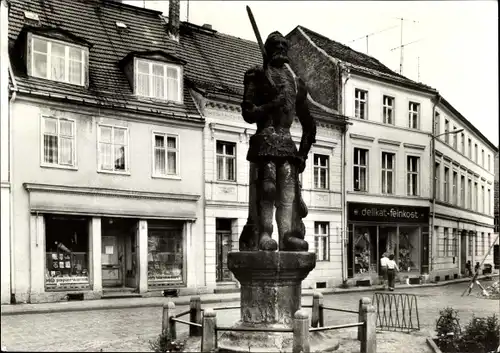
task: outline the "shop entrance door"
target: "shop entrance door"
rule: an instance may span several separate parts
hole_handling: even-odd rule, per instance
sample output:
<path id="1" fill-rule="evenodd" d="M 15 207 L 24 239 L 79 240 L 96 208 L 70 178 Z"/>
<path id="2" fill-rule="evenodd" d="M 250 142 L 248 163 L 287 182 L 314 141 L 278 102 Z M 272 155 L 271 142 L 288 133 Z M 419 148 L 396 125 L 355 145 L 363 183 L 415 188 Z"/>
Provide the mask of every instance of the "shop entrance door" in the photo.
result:
<path id="1" fill-rule="evenodd" d="M 102 248 L 101 252 L 102 268 L 102 281 L 103 287 L 119 287 L 124 285 L 123 279 L 124 249 L 123 238 L 116 235 L 104 235 L 102 238 Z"/>
<path id="2" fill-rule="evenodd" d="M 220 231 L 216 233 L 216 249 L 217 253 L 216 274 L 216 281 L 221 282 L 228 281 L 232 281 L 231 272 L 228 268 L 227 261 L 227 255 L 231 250 L 231 235 L 230 231 Z"/>

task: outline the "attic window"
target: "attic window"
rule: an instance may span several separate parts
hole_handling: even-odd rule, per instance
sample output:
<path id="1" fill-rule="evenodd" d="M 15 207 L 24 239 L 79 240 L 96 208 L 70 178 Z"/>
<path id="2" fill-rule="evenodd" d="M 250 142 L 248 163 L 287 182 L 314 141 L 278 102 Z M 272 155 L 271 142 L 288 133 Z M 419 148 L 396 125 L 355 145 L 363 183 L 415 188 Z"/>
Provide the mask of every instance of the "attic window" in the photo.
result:
<path id="1" fill-rule="evenodd" d="M 38 14 L 29 11 L 25 11 L 24 14 L 25 19 L 37 21 L 39 21 L 39 17 Z"/>
<path id="2" fill-rule="evenodd" d="M 135 78 L 136 94 L 140 96 L 178 102 L 182 102 L 181 87 L 181 67 L 178 65 L 142 59 L 136 59 L 135 64 Z"/>
<path id="3" fill-rule="evenodd" d="M 128 28 L 126 24 L 124 22 L 118 21 L 116 23 L 117 28 L 120 29 L 124 30 Z"/>
<path id="4" fill-rule="evenodd" d="M 28 69 L 28 74 L 32 76 L 41 78 L 83 86 L 85 85 L 87 74 L 86 70 L 88 53 L 86 48 L 79 46 L 52 39 L 41 37 L 34 35 L 30 35 L 28 43 L 29 52 L 30 50 Z"/>

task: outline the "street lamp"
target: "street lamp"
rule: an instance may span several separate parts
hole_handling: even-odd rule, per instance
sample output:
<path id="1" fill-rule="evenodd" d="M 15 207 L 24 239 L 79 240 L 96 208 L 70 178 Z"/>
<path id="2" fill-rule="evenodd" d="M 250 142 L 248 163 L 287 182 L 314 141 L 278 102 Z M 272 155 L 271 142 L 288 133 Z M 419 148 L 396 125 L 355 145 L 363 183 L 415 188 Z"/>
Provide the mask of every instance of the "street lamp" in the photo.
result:
<path id="1" fill-rule="evenodd" d="M 432 196 L 432 221 L 431 232 L 433 241 L 435 218 L 436 191 L 436 185 L 435 162 L 436 152 L 435 143 L 435 139 L 441 136 L 460 133 L 465 130 L 462 127 L 461 129 L 450 131 L 445 132 L 438 135 L 431 135 L 432 153 L 431 167 L 432 171 L 433 178 L 432 189 L 433 187 Z M 431 264 L 429 272 L 433 269 L 433 256 L 431 256 Z M 431 248 L 431 254 L 434 255 L 434 253 Z"/>

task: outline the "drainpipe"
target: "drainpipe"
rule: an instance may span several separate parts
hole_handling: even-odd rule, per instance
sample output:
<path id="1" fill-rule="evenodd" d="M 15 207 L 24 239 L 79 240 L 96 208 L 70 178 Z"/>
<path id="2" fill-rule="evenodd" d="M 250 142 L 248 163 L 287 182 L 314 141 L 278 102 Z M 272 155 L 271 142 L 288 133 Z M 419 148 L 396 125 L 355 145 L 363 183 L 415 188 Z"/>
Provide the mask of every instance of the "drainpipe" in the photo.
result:
<path id="1" fill-rule="evenodd" d="M 433 268 L 435 251 L 434 248 L 438 239 L 434 239 L 435 237 L 434 231 L 435 217 L 436 193 L 436 189 L 435 184 L 436 180 L 435 169 L 435 159 L 436 155 L 435 142 L 435 137 L 436 133 L 435 128 L 435 118 L 436 106 L 440 103 L 441 97 L 439 93 L 437 93 L 433 107 L 432 116 L 432 124 L 431 149 L 431 176 L 432 198 L 432 203 L 431 234 L 431 259 L 429 269 L 429 276 Z"/>
<path id="2" fill-rule="evenodd" d="M 346 136 L 348 128 L 346 123 L 343 130 L 341 142 L 342 148 L 341 182 L 342 194 L 342 198 L 341 237 L 341 256 L 342 280 L 343 282 L 347 279 L 345 262 L 344 257 L 345 247 L 347 235 L 346 207 L 346 174 L 345 170 L 346 166 Z M 341 61 L 340 65 L 341 75 L 340 75 L 342 87 L 342 114 L 345 118 L 346 109 L 345 108 L 345 90 L 346 84 L 350 78 L 350 72 Z M 346 79 L 342 83 L 342 73 L 346 73 Z"/>
<path id="3" fill-rule="evenodd" d="M 12 112 L 12 107 L 17 95 L 18 89 L 16 80 L 12 68 L 9 57 L 8 64 L 8 70 L 13 84 L 12 95 L 9 102 L 8 120 L 9 142 L 8 141 L 9 149 L 8 174 L 9 190 L 9 199 L 10 207 L 9 218 L 10 254 L 10 275 L 11 303 L 15 303 L 15 278 L 14 239 L 13 194 L 13 184 L 12 186 L 13 178 L 13 130 L 12 121 L 13 117 Z"/>

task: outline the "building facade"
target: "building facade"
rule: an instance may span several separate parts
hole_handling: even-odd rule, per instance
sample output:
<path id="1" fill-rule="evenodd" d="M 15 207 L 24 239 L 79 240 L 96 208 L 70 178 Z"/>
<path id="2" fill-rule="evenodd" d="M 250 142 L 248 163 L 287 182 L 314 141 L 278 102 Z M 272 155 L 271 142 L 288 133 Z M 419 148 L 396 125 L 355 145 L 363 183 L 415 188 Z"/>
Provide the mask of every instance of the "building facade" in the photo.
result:
<path id="1" fill-rule="evenodd" d="M 9 31 L 10 57 L 14 67 L 10 119 L 13 149 L 11 186 L 13 199 L 12 246 L 12 302 L 38 302 L 62 300 L 73 297 L 96 298 L 120 291 L 157 296 L 172 288 L 186 293 L 203 291 L 205 286 L 203 230 L 204 226 L 204 183 L 198 167 L 203 164 L 203 120 L 184 82 L 183 69 L 185 62 L 175 55 L 178 45 L 178 3 L 173 2 L 174 12 L 170 22 L 165 22 L 158 12 L 112 2 L 65 2 L 53 0 L 53 12 L 44 11 L 45 2 L 10 1 Z M 58 28 L 50 26 L 56 17 Z"/>

